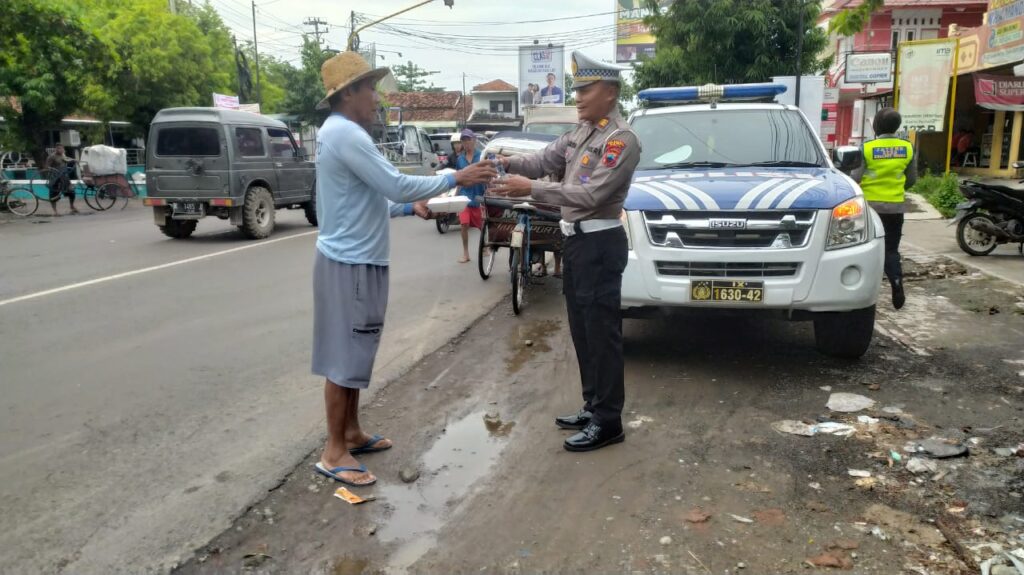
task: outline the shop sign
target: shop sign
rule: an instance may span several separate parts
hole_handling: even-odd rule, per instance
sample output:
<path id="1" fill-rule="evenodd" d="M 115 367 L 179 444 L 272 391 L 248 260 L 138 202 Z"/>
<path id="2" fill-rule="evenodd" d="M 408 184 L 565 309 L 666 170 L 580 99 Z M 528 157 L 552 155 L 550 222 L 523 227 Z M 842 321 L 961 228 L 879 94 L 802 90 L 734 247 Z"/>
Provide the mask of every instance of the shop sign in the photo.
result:
<path id="1" fill-rule="evenodd" d="M 1024 16 L 1024 0 L 990 0 L 987 16 L 987 24 L 990 26 L 996 26 L 1006 21 Z"/>
<path id="2" fill-rule="evenodd" d="M 977 105 L 990 110 L 1015 111 L 1024 111 L 1024 78 L 984 74 L 974 74 L 974 86 Z"/>
<path id="3" fill-rule="evenodd" d="M 847 56 L 845 77 L 848 83 L 886 83 L 892 81 L 892 55 L 888 52 L 881 52 L 877 53 L 854 53 Z"/>
<path id="4" fill-rule="evenodd" d="M 948 97 L 948 86 L 953 68 L 956 39 L 941 40 L 900 44 L 898 82 L 899 96 L 898 105 L 905 129 L 919 132 L 942 131 Z"/>

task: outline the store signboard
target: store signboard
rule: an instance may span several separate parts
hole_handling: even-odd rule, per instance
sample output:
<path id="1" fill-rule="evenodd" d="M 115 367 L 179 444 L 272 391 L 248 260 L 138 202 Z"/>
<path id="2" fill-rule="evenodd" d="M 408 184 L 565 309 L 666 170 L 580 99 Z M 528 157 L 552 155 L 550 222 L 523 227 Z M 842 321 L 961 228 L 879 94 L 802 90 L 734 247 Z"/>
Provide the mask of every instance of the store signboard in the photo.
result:
<path id="1" fill-rule="evenodd" d="M 892 71 L 893 65 L 891 52 L 879 52 L 877 53 L 852 53 L 847 56 L 845 78 L 847 83 L 887 83 L 892 81 Z"/>
<path id="2" fill-rule="evenodd" d="M 974 74 L 974 86 L 977 105 L 986 109 L 1002 111 L 1024 111 L 1024 79 L 1013 76 L 1004 76 L 985 74 Z"/>
<path id="3" fill-rule="evenodd" d="M 1024 16 L 1024 0 L 990 0 L 987 15 L 987 24 L 990 26 L 996 26 L 1008 20 Z"/>
<path id="4" fill-rule="evenodd" d="M 956 39 L 943 39 L 903 43 L 899 44 L 898 101 L 898 109 L 903 119 L 903 125 L 908 130 L 921 132 L 942 131 L 948 100 L 948 88 L 953 67 L 956 43 Z"/>

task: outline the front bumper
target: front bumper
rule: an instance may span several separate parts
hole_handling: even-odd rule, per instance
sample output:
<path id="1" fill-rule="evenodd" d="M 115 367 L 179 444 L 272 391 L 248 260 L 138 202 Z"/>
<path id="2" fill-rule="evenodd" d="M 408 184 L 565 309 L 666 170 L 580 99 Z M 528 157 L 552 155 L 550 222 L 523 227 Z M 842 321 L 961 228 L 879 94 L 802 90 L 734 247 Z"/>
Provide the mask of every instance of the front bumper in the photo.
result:
<path id="1" fill-rule="evenodd" d="M 821 213 L 806 247 L 785 249 L 693 249 L 656 247 L 649 242 L 640 212 L 628 212 L 631 249 L 622 284 L 622 308 L 681 307 L 740 310 L 744 309 L 819 312 L 847 311 L 869 307 L 876 303 L 880 290 L 884 259 L 884 240 L 880 220 L 871 210 L 871 239 L 864 244 L 830 251 L 825 250 L 829 213 Z M 763 303 L 745 303 L 693 301 L 690 294 L 691 278 L 658 274 L 657 261 L 666 262 L 719 263 L 799 263 L 799 268 L 794 275 L 787 277 L 742 277 L 692 278 L 703 279 L 761 281 L 764 285 Z"/>

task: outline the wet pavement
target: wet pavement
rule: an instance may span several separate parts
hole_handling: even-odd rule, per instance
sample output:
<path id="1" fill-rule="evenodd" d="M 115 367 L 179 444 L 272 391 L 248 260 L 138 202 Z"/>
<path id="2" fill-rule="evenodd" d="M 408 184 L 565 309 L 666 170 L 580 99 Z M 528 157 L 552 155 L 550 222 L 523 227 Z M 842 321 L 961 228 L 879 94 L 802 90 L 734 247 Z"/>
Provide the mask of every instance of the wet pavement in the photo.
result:
<path id="1" fill-rule="evenodd" d="M 1024 291 L 1020 286 L 986 278 L 948 260 L 908 254 L 908 306 L 897 313 L 881 301 L 875 344 L 860 362 L 834 360 L 816 354 L 809 324 L 681 316 L 626 322 L 627 379 L 626 442 L 594 453 L 572 454 L 560 448 L 568 433 L 554 428 L 552 416 L 579 408 L 578 377 L 556 284 L 548 279 L 521 317 L 512 316 L 507 300 L 458 338 L 379 391 L 361 417 L 366 429 L 395 439 L 395 449 L 361 458 L 380 479 L 378 486 L 353 490 L 377 499 L 354 507 L 332 496 L 335 485 L 310 471 L 319 453 L 311 453 L 297 470 L 178 571 L 182 573 L 595 573 L 912 573 L 921 574 L 978 573 L 980 562 L 1024 545 L 1024 440 Z M 825 405 L 836 392 L 868 397 L 870 406 L 850 413 L 832 412 Z M 793 420 L 817 431 L 810 437 L 777 431 L 780 420 Z M 412 468 L 421 472 L 414 484 L 403 483 L 399 472 Z M 959 457 L 931 458 L 943 449 Z"/>

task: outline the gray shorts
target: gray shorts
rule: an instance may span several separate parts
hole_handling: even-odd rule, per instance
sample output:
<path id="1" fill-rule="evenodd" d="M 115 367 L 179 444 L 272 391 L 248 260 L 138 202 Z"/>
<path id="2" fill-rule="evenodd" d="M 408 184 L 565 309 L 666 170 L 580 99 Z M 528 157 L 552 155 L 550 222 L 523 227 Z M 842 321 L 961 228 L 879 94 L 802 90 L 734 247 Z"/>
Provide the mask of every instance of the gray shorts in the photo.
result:
<path id="1" fill-rule="evenodd" d="M 314 306 L 314 326 L 312 360 L 312 372 L 346 388 L 363 389 L 368 387 L 383 328 L 389 291 L 388 270 L 386 266 L 344 264 L 330 259 L 317 250 L 313 276 Z"/>

